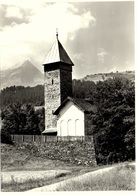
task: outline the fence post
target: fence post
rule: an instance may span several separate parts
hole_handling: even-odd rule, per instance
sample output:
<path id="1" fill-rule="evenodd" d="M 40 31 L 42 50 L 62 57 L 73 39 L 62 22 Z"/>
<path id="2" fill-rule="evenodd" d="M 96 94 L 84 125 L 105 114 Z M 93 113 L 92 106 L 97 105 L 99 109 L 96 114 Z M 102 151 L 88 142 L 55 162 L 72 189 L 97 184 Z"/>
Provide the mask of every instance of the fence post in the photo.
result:
<path id="1" fill-rule="evenodd" d="M 45 137 L 42 135 L 41 134 L 42 138 L 42 143 L 46 142 L 45 141 Z"/>
<path id="2" fill-rule="evenodd" d="M 11 135 L 11 138 L 13 142 L 14 140 L 14 135 Z"/>
<path id="3" fill-rule="evenodd" d="M 22 142 L 24 142 L 24 135 L 22 135 Z"/>

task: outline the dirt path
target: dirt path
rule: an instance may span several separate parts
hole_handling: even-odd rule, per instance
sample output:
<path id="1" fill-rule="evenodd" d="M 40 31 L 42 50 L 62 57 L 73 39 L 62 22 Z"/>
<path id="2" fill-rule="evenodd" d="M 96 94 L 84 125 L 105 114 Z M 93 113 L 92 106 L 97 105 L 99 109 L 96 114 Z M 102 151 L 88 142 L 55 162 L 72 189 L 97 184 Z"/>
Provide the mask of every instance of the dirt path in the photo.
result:
<path id="1" fill-rule="evenodd" d="M 109 172 L 108 171 L 113 169 L 117 166 L 113 166 L 113 167 L 104 168 L 99 170 L 87 173 L 84 174 L 73 178 L 69 179 L 53 184 L 45 186 L 39 188 L 35 188 L 31 190 L 26 191 L 29 192 L 42 192 L 53 191 L 57 191 L 57 188 L 59 188 L 67 184 L 69 185 L 70 180 L 71 182 L 76 181 L 85 180 L 90 176 L 95 176 L 99 174 L 99 175 L 105 172 Z M 129 164 L 135 166 L 135 163 L 131 163 Z"/>

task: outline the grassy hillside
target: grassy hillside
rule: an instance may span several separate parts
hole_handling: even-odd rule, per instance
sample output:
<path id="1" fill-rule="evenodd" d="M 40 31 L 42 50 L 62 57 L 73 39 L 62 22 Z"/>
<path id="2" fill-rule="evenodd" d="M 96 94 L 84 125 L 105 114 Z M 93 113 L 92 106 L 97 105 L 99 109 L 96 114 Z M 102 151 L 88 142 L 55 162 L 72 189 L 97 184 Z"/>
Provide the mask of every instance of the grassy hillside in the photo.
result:
<path id="1" fill-rule="evenodd" d="M 73 178 L 75 179 L 70 180 L 63 185 L 58 186 L 56 189 L 56 191 L 98 191 L 119 190 L 135 190 L 135 167 L 131 165 L 131 166 L 127 164 L 128 165 L 120 165 L 113 168 L 108 169 L 104 169 L 96 171 L 92 173 L 88 173 L 82 176 L 84 178 L 80 177 L 77 179 Z"/>
<path id="2" fill-rule="evenodd" d="M 117 72 L 113 73 L 115 72 L 105 73 L 100 73 L 88 75 L 86 76 L 82 79 L 80 80 L 88 81 L 92 81 L 96 83 L 97 81 L 101 81 L 106 80 L 110 78 L 117 77 L 123 77 L 128 79 L 132 81 L 135 81 L 135 71 L 126 71 L 124 72 Z"/>
<path id="3" fill-rule="evenodd" d="M 29 143 L 25 143 L 13 145 L 12 146 L 10 145 L 2 144 L 1 149 L 1 156 L 2 160 L 1 165 L 2 171 L 6 171 L 33 170 L 38 169 L 41 170 L 48 170 L 56 168 L 56 167 L 61 168 L 67 168 L 71 166 L 75 167 L 95 167 L 95 157 L 92 157 L 93 153 L 93 147 L 91 147 L 91 143 L 77 142 L 58 142 L 50 143 L 52 142 L 48 143 L 44 143 L 42 144 L 36 143 L 33 144 Z"/>
<path id="4" fill-rule="evenodd" d="M 32 151 L 29 147 L 28 149 L 23 146 L 3 144 L 1 144 L 1 170 L 4 171 L 22 171 L 26 170 L 27 171 L 44 170 L 48 170 L 55 169 L 56 167 L 59 169 L 67 167 L 71 166 L 70 165 L 69 163 L 65 163 L 62 161 L 56 160 L 52 160 L 48 158 L 44 157 L 44 155 L 35 155 L 35 151 L 33 149 L 33 154 Z"/>

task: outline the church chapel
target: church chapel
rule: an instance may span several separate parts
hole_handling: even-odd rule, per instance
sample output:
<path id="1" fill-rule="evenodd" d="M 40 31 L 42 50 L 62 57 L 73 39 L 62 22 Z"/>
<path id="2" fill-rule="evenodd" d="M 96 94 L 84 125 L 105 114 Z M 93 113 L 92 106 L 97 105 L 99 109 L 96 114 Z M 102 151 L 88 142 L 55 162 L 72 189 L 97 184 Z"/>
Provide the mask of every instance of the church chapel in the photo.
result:
<path id="1" fill-rule="evenodd" d="M 47 135 L 68 136 L 83 136 L 88 135 L 88 129 L 91 128 L 91 123 L 87 120 L 89 120 L 89 116 L 91 112 L 95 113 L 95 108 L 89 101 L 73 98 L 72 89 L 72 68 L 74 64 L 63 47 L 58 38 L 58 34 L 57 32 L 55 42 L 52 47 L 49 51 L 43 64 L 44 68 L 44 87 L 45 109 L 45 129 L 42 133 Z"/>

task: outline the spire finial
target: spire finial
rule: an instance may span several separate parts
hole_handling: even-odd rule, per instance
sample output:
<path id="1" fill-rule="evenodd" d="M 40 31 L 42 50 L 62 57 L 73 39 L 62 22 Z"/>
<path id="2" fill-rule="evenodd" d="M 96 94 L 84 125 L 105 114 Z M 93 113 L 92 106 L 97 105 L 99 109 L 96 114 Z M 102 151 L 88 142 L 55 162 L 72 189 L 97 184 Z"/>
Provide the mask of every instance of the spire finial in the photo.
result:
<path id="1" fill-rule="evenodd" d="M 56 28 L 56 36 L 58 40 L 58 28 Z"/>

